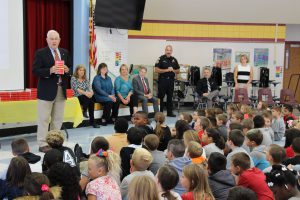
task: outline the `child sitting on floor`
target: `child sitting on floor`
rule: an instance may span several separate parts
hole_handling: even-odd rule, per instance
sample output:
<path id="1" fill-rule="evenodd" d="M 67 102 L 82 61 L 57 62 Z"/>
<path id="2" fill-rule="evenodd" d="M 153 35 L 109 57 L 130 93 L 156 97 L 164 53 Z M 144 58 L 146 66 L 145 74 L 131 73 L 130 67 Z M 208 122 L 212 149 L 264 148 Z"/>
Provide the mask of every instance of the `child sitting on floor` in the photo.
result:
<path id="1" fill-rule="evenodd" d="M 258 200 L 275 200 L 274 196 L 272 192 L 265 181 L 265 176 L 259 169 L 254 167 L 252 168 L 250 167 L 251 161 L 250 163 L 250 158 L 246 153 L 240 152 L 232 156 L 231 165 L 231 172 L 238 177 L 236 177 L 236 182 L 238 186 L 243 186 L 252 190 L 256 193 Z"/>
<path id="2" fill-rule="evenodd" d="M 216 119 L 219 132 L 220 130 L 221 135 L 224 139 L 225 141 L 227 140 L 227 136 L 228 134 L 226 125 L 228 120 L 227 119 L 227 115 L 225 114 L 218 114 L 216 117 Z"/>
<path id="3" fill-rule="evenodd" d="M 239 109 L 237 108 L 236 104 L 229 104 L 228 106 L 227 104 L 226 113 L 227 111 L 228 120 L 226 124 L 226 127 L 229 128 L 229 126 L 232 121 L 232 114 Z"/>
<path id="4" fill-rule="evenodd" d="M 90 156 L 89 161 L 88 159 L 89 177 L 93 180 L 87 184 L 86 190 L 86 194 L 89 199 L 108 199 L 121 200 L 121 194 L 120 189 L 116 180 L 108 173 L 120 173 L 121 170 L 120 165 L 120 157 L 115 153 L 111 151 L 104 151 L 101 149 L 94 155 Z"/>
<path id="5" fill-rule="evenodd" d="M 122 181 L 121 185 L 120 185 L 122 197 L 123 199 L 127 197 L 128 189 L 128 187 L 130 183 L 134 178 L 135 177 L 144 175 L 149 176 L 154 179 L 154 177 L 153 173 L 147 170 L 153 160 L 153 158 L 150 152 L 143 148 L 137 148 L 132 155 L 132 157 L 130 161 L 130 171 L 131 173 L 125 177 Z"/>
<path id="6" fill-rule="evenodd" d="M 132 127 L 127 131 L 127 140 L 129 145 L 127 147 L 123 147 L 120 152 L 121 161 L 121 165 L 122 171 L 121 180 L 123 180 L 123 178 L 129 174 L 130 174 L 130 163 L 131 157 L 136 148 L 141 147 L 143 131 L 140 128 Z"/>
<path id="7" fill-rule="evenodd" d="M 246 135 L 246 142 L 250 149 L 252 149 L 251 153 L 250 151 L 250 156 L 252 159 L 254 163 L 254 166 L 263 171 L 265 168 L 269 167 L 269 163 L 266 159 L 265 148 L 267 146 L 263 145 L 262 146 L 263 136 L 259 129 L 253 129 L 249 131 L 248 131 Z"/>
<path id="8" fill-rule="evenodd" d="M 229 189 L 235 186 L 235 180 L 233 176 L 229 170 L 226 170 L 226 158 L 224 155 L 217 152 L 213 152 L 210 156 L 208 160 L 208 172 L 209 176 L 208 179 L 210 187 L 215 198 L 215 199 L 222 200 L 228 199 L 227 198 L 229 192 Z"/>
<path id="9" fill-rule="evenodd" d="M 171 140 L 171 133 L 170 129 L 165 123 L 165 117 L 164 113 L 160 112 L 157 112 L 154 117 L 156 124 L 156 128 L 155 126 L 154 133 L 158 136 L 160 143 L 159 141 L 159 145 L 157 149 L 160 151 L 162 151 L 166 150 L 169 140 Z"/>
<path id="10" fill-rule="evenodd" d="M 276 106 L 272 108 L 272 113 L 273 119 L 272 124 L 271 126 L 274 132 L 274 140 L 276 141 L 280 141 L 284 135 L 285 131 L 285 124 L 283 119 L 281 115 L 281 107 L 277 106 Z"/>
<path id="11" fill-rule="evenodd" d="M 296 117 L 293 113 L 293 106 L 286 104 L 285 103 L 283 110 L 284 117 L 284 121 L 286 125 L 286 129 L 288 129 L 292 126 L 292 122 L 297 119 L 296 118 Z"/>
<path id="12" fill-rule="evenodd" d="M 146 135 L 150 134 L 153 134 L 154 132 L 153 128 L 152 127 L 149 123 L 149 121 L 148 114 L 146 112 L 142 111 L 139 111 L 135 113 L 133 119 L 133 123 L 135 126 L 136 127 L 140 128 L 144 130 L 143 139 Z"/>
<path id="13" fill-rule="evenodd" d="M 186 189 L 186 193 L 182 194 L 182 200 L 199 200 L 203 199 L 208 200 L 214 200 L 214 197 L 211 191 L 210 187 L 208 183 L 207 172 L 200 166 L 196 164 L 192 164 L 184 167 L 182 176 L 181 181 L 182 186 Z"/>
<path id="14" fill-rule="evenodd" d="M 283 166 L 283 164 L 282 163 L 285 158 L 286 155 L 285 150 L 284 148 L 276 144 L 273 144 L 266 148 L 266 160 L 270 163 L 270 167 L 265 168 L 263 171 L 265 173 L 267 173 L 271 171 L 272 170 L 272 166 L 279 165 Z"/>
<path id="15" fill-rule="evenodd" d="M 179 181 L 179 176 L 175 168 L 170 165 L 163 165 L 158 171 L 156 176 L 158 189 L 159 191 L 159 195 L 160 199 L 166 199 L 181 200 L 181 198 L 179 194 L 173 191 L 172 191 L 178 183 Z"/>
<path id="16" fill-rule="evenodd" d="M 201 165 L 206 166 L 206 159 L 203 155 L 203 149 L 200 144 L 194 141 L 190 141 L 187 147 L 187 156 L 191 159 L 192 163 L 196 164 L 200 164 Z"/>

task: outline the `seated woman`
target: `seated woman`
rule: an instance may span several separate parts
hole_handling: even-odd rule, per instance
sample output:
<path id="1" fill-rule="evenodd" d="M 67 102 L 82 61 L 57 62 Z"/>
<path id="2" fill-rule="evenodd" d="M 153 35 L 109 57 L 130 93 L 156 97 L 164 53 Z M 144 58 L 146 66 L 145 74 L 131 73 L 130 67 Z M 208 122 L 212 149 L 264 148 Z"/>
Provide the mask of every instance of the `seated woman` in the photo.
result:
<path id="1" fill-rule="evenodd" d="M 115 96 L 115 91 L 112 82 L 111 78 L 108 75 L 108 71 L 107 66 L 105 63 L 101 63 L 98 67 L 97 74 L 94 78 L 92 85 L 92 86 L 94 93 L 94 98 L 97 103 L 101 103 L 103 107 L 103 114 L 101 120 L 101 125 L 106 126 L 108 122 L 109 123 L 114 122 L 117 117 L 118 112 L 118 104 L 117 100 Z"/>
<path id="2" fill-rule="evenodd" d="M 130 106 L 130 114 L 132 117 L 134 113 L 138 111 L 137 110 L 138 103 L 135 95 L 133 95 L 133 91 L 132 80 L 129 76 L 128 73 L 128 69 L 127 65 L 123 64 L 122 64 L 119 71 L 120 71 L 120 76 L 117 77 L 114 82 L 116 94 L 118 98 L 118 102 L 123 104 L 124 105 Z"/>
<path id="3" fill-rule="evenodd" d="M 74 96 L 77 97 L 83 109 L 83 116 L 87 118 L 87 109 L 89 110 L 89 114 L 90 124 L 91 125 L 95 128 L 99 128 L 100 127 L 94 120 L 94 108 L 93 93 L 90 88 L 90 84 L 89 81 L 86 77 L 86 70 L 84 66 L 82 65 L 77 65 L 75 72 L 71 79 L 71 87 L 74 92 Z"/>

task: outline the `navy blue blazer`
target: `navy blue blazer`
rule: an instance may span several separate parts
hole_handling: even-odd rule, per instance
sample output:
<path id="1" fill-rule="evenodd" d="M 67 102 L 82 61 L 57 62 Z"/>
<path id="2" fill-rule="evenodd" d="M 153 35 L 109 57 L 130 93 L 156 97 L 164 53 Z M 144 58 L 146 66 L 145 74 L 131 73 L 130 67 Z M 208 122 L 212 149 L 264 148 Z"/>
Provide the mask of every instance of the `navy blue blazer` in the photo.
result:
<path id="1" fill-rule="evenodd" d="M 55 65 L 55 61 L 52 53 L 49 47 L 44 47 L 46 48 L 38 49 L 35 53 L 32 71 L 34 75 L 38 76 L 39 78 L 37 89 L 37 98 L 41 100 L 52 101 L 55 99 L 57 92 L 58 85 L 57 85 L 59 77 L 55 74 L 50 74 L 50 68 Z M 59 47 L 59 51 L 61 56 L 61 60 L 64 60 L 65 64 L 69 69 L 70 70 L 69 72 L 62 75 L 62 83 L 63 93 L 66 99 L 66 90 L 69 80 L 69 78 L 72 73 L 72 62 L 69 55 L 68 51 L 64 49 L 60 48 Z"/>

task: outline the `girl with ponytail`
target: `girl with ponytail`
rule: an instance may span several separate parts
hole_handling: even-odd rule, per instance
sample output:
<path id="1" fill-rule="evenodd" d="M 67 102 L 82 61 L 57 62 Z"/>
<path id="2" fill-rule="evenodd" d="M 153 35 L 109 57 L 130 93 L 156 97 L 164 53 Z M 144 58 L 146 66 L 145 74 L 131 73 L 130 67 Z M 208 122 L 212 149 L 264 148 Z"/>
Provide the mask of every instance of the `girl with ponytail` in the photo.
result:
<path id="1" fill-rule="evenodd" d="M 160 112 L 157 112 L 154 117 L 156 124 L 156 126 L 154 130 L 155 134 L 159 137 L 160 141 L 159 145 L 157 149 L 157 150 L 162 151 L 166 150 L 169 140 L 171 140 L 171 133 L 170 129 L 165 123 L 165 117 L 164 113 Z"/>
<path id="2" fill-rule="evenodd" d="M 223 149 L 224 151 L 225 145 L 225 141 L 218 129 L 213 128 L 209 128 L 208 130 L 207 128 L 202 136 L 202 142 L 208 144 L 203 147 L 205 151 L 207 158 L 209 158 L 210 154 L 214 152 L 218 152 L 222 154 L 224 154 Z"/>
<path id="3" fill-rule="evenodd" d="M 61 197 L 61 188 L 59 187 L 54 187 L 50 188 L 50 183 L 48 179 L 44 174 L 40 173 L 33 173 L 31 174 L 26 176 L 24 182 L 24 192 L 29 196 L 25 196 L 17 198 L 16 200 L 45 200 L 60 199 Z"/>
<path id="4" fill-rule="evenodd" d="M 171 191 L 171 190 L 175 188 L 179 181 L 179 176 L 177 172 L 173 166 L 169 165 L 163 165 L 159 170 L 156 176 L 159 193 L 160 200 L 181 200 L 181 198 L 179 194 L 175 192 Z"/>
<path id="5" fill-rule="evenodd" d="M 95 155 L 91 155 L 88 161 L 88 168 L 89 178 L 93 180 L 87 184 L 86 190 L 86 194 L 89 200 L 108 199 L 121 200 L 121 194 L 120 189 L 118 184 L 118 180 L 115 179 L 118 177 L 119 180 L 119 176 L 121 170 L 120 165 L 120 157 L 115 153 L 109 150 L 104 152 L 101 148 Z"/>

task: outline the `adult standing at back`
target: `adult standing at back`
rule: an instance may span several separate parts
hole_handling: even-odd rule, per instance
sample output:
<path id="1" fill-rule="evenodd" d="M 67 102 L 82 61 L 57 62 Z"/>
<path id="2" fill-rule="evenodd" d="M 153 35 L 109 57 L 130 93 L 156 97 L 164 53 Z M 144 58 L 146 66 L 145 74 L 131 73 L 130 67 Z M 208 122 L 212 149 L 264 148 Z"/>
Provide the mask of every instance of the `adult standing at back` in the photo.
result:
<path id="1" fill-rule="evenodd" d="M 59 47 L 60 40 L 61 40 L 58 32 L 54 30 L 50 30 L 47 34 L 47 39 L 48 46 L 44 48 L 40 49 L 36 51 L 33 63 L 33 74 L 39 77 L 37 89 L 38 107 L 38 121 L 37 140 L 39 147 L 39 151 L 44 152 L 50 149 L 45 140 L 46 136 L 48 132 L 49 122 L 50 121 L 50 130 L 57 130 L 61 129 L 63 119 L 65 102 L 66 98 L 66 89 L 69 81 L 68 78 L 71 74 L 72 62 L 69 55 L 68 51 Z M 58 73 L 61 71 L 59 67 L 55 65 L 56 61 L 64 61 L 64 67 L 63 74 Z"/>
<path id="2" fill-rule="evenodd" d="M 235 85 L 235 89 L 242 88 L 244 88 L 248 90 L 248 96 L 249 94 L 249 90 L 251 83 L 251 82 L 253 79 L 253 68 L 249 63 L 249 59 L 246 54 L 242 54 L 240 57 L 240 64 L 237 65 L 234 70 L 234 77 Z"/>
<path id="3" fill-rule="evenodd" d="M 167 116 L 173 117 L 177 116 L 173 113 L 173 109 L 172 104 L 173 106 L 172 98 L 173 100 L 174 85 L 175 75 L 179 73 L 179 65 L 177 59 L 172 56 L 172 54 L 173 50 L 171 45 L 167 45 L 165 49 L 165 55 L 160 56 L 156 63 L 155 64 L 155 72 L 159 74 L 158 79 L 158 95 L 160 99 L 160 112 L 163 112 L 164 107 L 164 103 L 163 100 L 165 96 L 166 94 L 167 96 Z"/>

